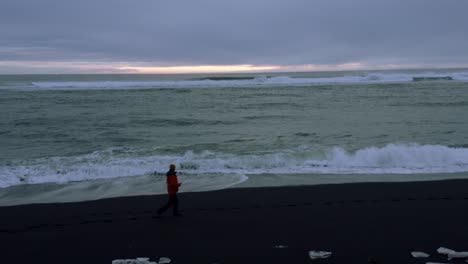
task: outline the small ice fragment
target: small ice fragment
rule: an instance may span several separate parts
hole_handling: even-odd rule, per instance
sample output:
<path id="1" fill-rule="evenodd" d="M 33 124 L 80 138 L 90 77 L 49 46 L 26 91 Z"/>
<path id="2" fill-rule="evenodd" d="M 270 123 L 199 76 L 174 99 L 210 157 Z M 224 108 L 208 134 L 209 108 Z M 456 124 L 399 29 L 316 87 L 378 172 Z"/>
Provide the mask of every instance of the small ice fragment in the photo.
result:
<path id="1" fill-rule="evenodd" d="M 112 264 L 159 264 L 156 262 L 149 261 L 149 258 L 137 258 L 135 259 L 120 259 L 114 260 L 113 259 Z"/>
<path id="2" fill-rule="evenodd" d="M 113 264 L 125 264 L 130 263 L 131 260 L 127 259 L 115 259 L 117 260 L 113 260 L 112 263 Z"/>
<path id="3" fill-rule="evenodd" d="M 468 256 L 468 252 L 464 251 L 466 252 L 458 252 L 454 251 L 456 252 L 450 253 L 448 254 L 448 258 L 449 260 L 453 258 L 467 258 Z"/>
<path id="4" fill-rule="evenodd" d="M 162 257 L 160 258 L 158 263 L 161 264 L 166 264 L 171 262 L 171 259 L 170 259 L 166 257 Z"/>
<path id="5" fill-rule="evenodd" d="M 309 257 L 314 260 L 314 259 L 329 258 L 331 256 L 332 252 L 322 251 L 309 251 Z"/>
<path id="6" fill-rule="evenodd" d="M 453 258 L 467 258 L 468 256 L 468 251 L 462 252 L 457 252 L 457 251 L 442 247 L 441 247 L 436 251 L 441 254 L 445 254 L 448 256 L 448 260 L 450 260 Z"/>
<path id="7" fill-rule="evenodd" d="M 447 248 L 441 247 L 438 250 L 437 248 L 437 252 L 441 254 L 448 254 L 446 255 L 453 253 L 455 253 L 455 251 Z"/>
<path id="8" fill-rule="evenodd" d="M 411 255 L 415 258 L 426 258 L 430 256 L 430 255 L 424 252 L 413 251 L 412 253 L 411 251 Z"/>
<path id="9" fill-rule="evenodd" d="M 289 247 L 286 245 L 275 245 L 274 248 L 280 249 L 287 248 Z"/>

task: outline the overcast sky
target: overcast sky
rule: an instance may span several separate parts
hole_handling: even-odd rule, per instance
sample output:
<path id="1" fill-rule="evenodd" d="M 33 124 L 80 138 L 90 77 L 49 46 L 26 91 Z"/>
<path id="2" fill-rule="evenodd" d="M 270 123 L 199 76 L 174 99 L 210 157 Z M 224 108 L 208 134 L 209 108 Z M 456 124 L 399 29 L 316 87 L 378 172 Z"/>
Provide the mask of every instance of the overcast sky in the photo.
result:
<path id="1" fill-rule="evenodd" d="M 229 66 L 242 65 L 253 69 L 274 66 L 277 70 L 369 68 L 444 67 L 468 66 L 468 1 L 462 0 L 247 0 L 81 0 L 77 1 L 55 0 L 0 0 L 0 73 L 103 72 L 138 71 L 139 67 L 154 67 L 148 69 L 159 69 L 176 66 Z"/>

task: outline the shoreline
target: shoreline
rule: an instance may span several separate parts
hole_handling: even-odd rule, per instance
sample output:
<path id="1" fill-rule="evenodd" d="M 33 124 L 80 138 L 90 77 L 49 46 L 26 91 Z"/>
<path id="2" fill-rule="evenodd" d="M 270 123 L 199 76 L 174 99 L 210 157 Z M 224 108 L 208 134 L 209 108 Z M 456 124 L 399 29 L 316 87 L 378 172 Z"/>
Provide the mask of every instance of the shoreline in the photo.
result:
<path id="1" fill-rule="evenodd" d="M 311 263 L 307 252 L 311 250 L 332 251 L 332 256 L 325 260 L 313 260 L 322 263 L 368 263 L 369 258 L 381 263 L 408 263 L 447 262 L 446 255 L 436 254 L 436 248 L 445 247 L 459 251 L 468 251 L 468 212 L 468 180 L 446 180 L 441 181 L 390 183 L 360 183 L 286 187 L 236 188 L 205 192 L 179 193 L 179 200 L 185 217 L 177 218 L 167 215 L 161 218 L 154 218 L 155 210 L 167 199 L 166 195 L 135 196 L 69 203 L 19 205 L 0 208 L 0 239 L 3 250 L 2 259 L 19 263 L 108 263 L 116 259 L 134 259 L 138 257 L 148 257 L 155 262 L 161 257 L 169 257 L 173 263 Z M 410 251 L 422 251 L 432 254 L 430 258 L 417 259 L 410 256 Z M 449 263 L 467 263 L 462 260 Z"/>
<path id="2" fill-rule="evenodd" d="M 0 189 L 0 207 L 34 204 L 73 203 L 125 197 L 156 195 L 164 195 L 166 192 L 165 179 L 156 179 L 152 176 L 143 176 L 141 177 L 127 177 L 107 179 L 99 179 L 62 184 L 58 183 L 47 183 L 16 185 Z M 231 183 L 224 186 L 218 186 L 204 187 L 202 181 L 183 186 L 182 193 L 199 192 L 206 192 L 229 189 L 283 187 L 306 186 L 365 183 L 421 182 L 432 181 L 459 180 L 468 180 L 468 172 L 453 172 L 451 173 L 398 174 L 274 174 L 269 173 L 261 174 L 247 174 L 246 179 L 236 183 Z M 118 193 L 114 186 L 127 186 L 133 191 Z"/>

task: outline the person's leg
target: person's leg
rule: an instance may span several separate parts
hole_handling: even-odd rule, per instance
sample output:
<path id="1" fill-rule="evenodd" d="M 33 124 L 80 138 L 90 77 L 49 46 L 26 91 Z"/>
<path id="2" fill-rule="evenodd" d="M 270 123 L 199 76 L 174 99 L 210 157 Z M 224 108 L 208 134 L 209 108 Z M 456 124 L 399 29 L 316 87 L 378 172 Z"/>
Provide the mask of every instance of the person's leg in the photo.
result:
<path id="1" fill-rule="evenodd" d="M 172 197 L 173 209 L 173 215 L 179 215 L 178 206 L 178 198 L 176 194 L 175 193 Z"/>
<path id="2" fill-rule="evenodd" d="M 169 199 L 167 203 L 163 206 L 157 210 L 157 214 L 159 215 L 166 211 L 172 204 L 172 200 L 171 195 L 169 195 Z"/>

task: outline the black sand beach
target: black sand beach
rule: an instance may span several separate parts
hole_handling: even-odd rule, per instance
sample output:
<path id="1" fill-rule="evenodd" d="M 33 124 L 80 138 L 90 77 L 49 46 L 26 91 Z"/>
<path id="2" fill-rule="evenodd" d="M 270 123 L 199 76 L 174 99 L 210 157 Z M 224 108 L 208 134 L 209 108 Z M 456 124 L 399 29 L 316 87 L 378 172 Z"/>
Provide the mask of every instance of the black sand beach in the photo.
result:
<path id="1" fill-rule="evenodd" d="M 179 197 L 184 217 L 178 218 L 167 215 L 159 219 L 154 218 L 154 212 L 168 198 L 164 195 L 117 198 L 86 202 L 57 204 L 35 204 L 0 208 L 0 233 L 1 263 L 109 263 L 113 260 L 147 257 L 154 261 L 162 257 L 169 257 L 173 263 L 243 263 L 416 263 L 437 262 L 464 263 L 465 260 L 447 261 L 447 257 L 435 252 L 441 246 L 460 251 L 468 251 L 468 180 L 449 180 L 442 181 L 403 183 L 369 183 L 269 188 L 230 189 L 199 193 L 181 193 Z M 333 255 L 329 259 L 311 260 L 308 255 L 309 250 L 331 251 Z M 416 259 L 410 255 L 410 251 L 423 251 L 432 255 L 428 258 Z"/>

